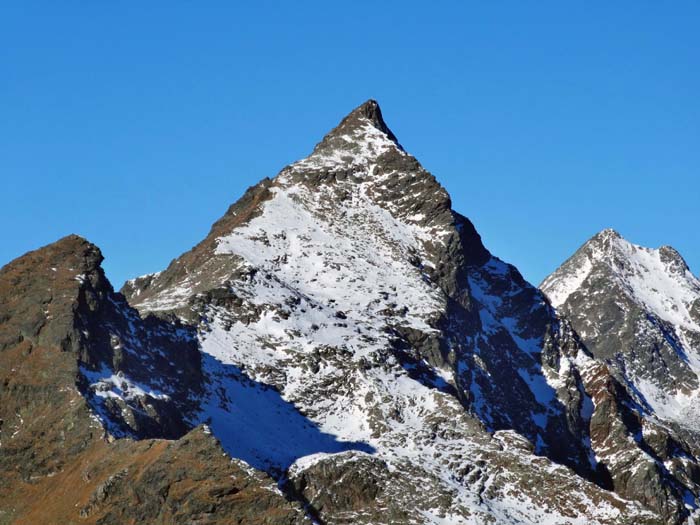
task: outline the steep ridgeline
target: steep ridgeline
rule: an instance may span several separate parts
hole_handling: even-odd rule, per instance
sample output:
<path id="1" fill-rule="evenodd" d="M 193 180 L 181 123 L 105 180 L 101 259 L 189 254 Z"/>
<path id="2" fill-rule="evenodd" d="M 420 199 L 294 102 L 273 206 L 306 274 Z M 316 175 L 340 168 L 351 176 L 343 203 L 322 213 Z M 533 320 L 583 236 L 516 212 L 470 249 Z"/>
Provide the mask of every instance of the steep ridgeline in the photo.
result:
<path id="1" fill-rule="evenodd" d="M 602 362 L 615 378 L 604 383 L 592 381 L 591 395 L 593 399 L 607 397 L 607 402 L 596 404 L 593 419 L 601 428 L 591 428 L 592 445 L 598 460 L 607 464 L 615 489 L 622 493 L 634 492 L 640 478 L 655 480 L 675 487 L 675 491 L 690 507 L 696 507 L 700 486 L 700 375 L 700 282 L 691 272 L 679 252 L 667 246 L 654 250 L 631 244 L 613 230 L 603 230 L 589 241 L 540 285 L 555 307 L 570 320 L 591 353 Z M 624 419 L 614 418 L 611 413 L 621 409 L 628 413 Z"/>
<path id="2" fill-rule="evenodd" d="M 567 323 L 559 319 L 540 291 L 525 282 L 516 269 L 489 254 L 469 220 L 453 211 L 446 191 L 398 142 L 384 122 L 377 103 L 370 100 L 352 112 L 316 146 L 312 154 L 253 187 L 218 220 L 205 240 L 170 264 L 166 271 L 129 281 L 122 290 L 132 307 L 165 319 L 174 315 L 196 328 L 204 378 L 203 391 L 191 397 L 199 408 L 189 421 L 206 423 L 230 455 L 274 476 L 289 497 L 306 503 L 307 512 L 320 523 L 500 523 L 679 523 L 686 511 L 674 488 L 661 484 L 653 494 L 632 494 L 629 501 L 610 491 L 610 476 L 590 448 L 594 401 L 587 393 L 582 374 L 597 365 Z M 603 371 L 598 379 L 612 381 Z"/>
<path id="3" fill-rule="evenodd" d="M 236 517 L 251 523 L 287 525 L 309 523 L 301 506 L 287 502 L 269 477 L 227 457 L 207 428 L 191 429 L 198 405 L 191 402 L 206 388 L 195 334 L 178 322 L 151 317 L 143 320 L 109 284 L 100 266 L 102 255 L 95 246 L 76 236 L 69 236 L 51 245 L 25 255 L 0 269 L 0 523 L 16 524 L 229 523 Z"/>

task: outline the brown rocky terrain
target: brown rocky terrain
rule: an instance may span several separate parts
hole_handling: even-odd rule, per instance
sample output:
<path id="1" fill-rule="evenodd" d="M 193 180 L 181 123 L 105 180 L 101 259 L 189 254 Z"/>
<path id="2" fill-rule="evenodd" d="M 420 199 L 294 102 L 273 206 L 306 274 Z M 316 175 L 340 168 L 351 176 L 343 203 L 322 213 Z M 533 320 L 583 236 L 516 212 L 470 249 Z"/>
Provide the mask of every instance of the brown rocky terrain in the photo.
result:
<path id="1" fill-rule="evenodd" d="M 181 420 L 160 419 L 158 409 L 143 417 L 151 426 L 136 426 L 131 430 L 151 436 L 158 433 L 176 440 L 116 438 L 102 426 L 82 389 L 86 386 L 80 370 L 105 358 L 98 336 L 94 340 L 81 331 L 87 326 L 105 325 L 114 313 L 105 303 L 124 301 L 112 291 L 100 268 L 101 254 L 97 248 L 80 237 L 71 236 L 22 257 L 0 270 L 0 523 L 34 524 L 225 523 L 295 524 L 308 522 L 300 506 L 286 500 L 269 477 L 227 457 L 215 438 L 203 426 L 189 431 Z M 174 346 L 183 354 L 169 356 L 197 380 L 197 366 L 184 366 L 183 360 L 192 359 L 184 346 Z"/>

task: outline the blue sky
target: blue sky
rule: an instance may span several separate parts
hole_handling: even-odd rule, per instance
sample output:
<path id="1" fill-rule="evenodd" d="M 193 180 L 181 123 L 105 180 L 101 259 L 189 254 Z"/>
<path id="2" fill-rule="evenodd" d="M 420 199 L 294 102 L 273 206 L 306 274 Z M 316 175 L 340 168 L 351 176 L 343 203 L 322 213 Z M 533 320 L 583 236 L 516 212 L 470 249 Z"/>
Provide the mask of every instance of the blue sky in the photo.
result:
<path id="1" fill-rule="evenodd" d="M 696 274 L 700 271 L 700 3 L 695 1 L 529 2 L 503 0 L 492 2 L 175 2 L 11 2 L 0 5 L 0 242 L 0 264 L 74 231 L 102 247 L 108 276 L 118 288 L 126 278 L 161 269 L 205 236 L 210 226 L 247 187 L 309 153 L 315 143 L 349 111 L 368 98 L 376 98 L 397 137 L 451 192 L 454 208 L 472 219 L 492 253 L 516 265 L 535 285 L 600 228 L 613 227 L 633 242 L 651 246 L 670 244 L 682 252 Z"/>

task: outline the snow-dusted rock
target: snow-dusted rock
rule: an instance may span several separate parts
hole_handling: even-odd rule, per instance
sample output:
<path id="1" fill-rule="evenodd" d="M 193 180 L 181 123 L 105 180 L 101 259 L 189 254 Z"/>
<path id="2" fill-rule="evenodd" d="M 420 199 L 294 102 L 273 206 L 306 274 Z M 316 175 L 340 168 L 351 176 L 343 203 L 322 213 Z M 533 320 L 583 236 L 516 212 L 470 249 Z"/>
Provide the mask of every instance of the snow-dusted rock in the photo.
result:
<path id="1" fill-rule="evenodd" d="M 611 475 L 611 482 L 617 491 L 632 497 L 636 494 L 645 499 L 661 500 L 672 497 L 695 509 L 699 489 L 700 399 L 700 325 L 697 318 L 697 306 L 700 302 L 700 283 L 675 249 L 666 246 L 653 250 L 630 243 L 613 230 L 604 230 L 593 237 L 556 271 L 542 283 L 541 287 L 561 313 L 571 322 L 589 351 L 598 359 L 599 364 L 584 371 L 584 381 L 595 405 L 591 431 L 592 447 L 598 460 Z"/>
<path id="2" fill-rule="evenodd" d="M 594 410 L 581 378 L 581 368 L 593 361 L 567 323 L 559 319 L 540 291 L 525 282 L 516 269 L 489 254 L 470 221 L 452 210 L 447 191 L 399 144 L 384 122 L 377 103 L 371 100 L 352 112 L 316 146 L 312 154 L 252 188 L 215 224 L 207 238 L 160 273 L 131 281 L 123 291 L 142 314 L 177 315 L 196 326 L 208 387 L 199 400 L 199 421 L 206 422 L 229 454 L 276 476 L 289 494 L 308 502 L 310 514 L 327 523 L 654 523 L 661 508 L 673 520 L 678 511 L 673 503 L 645 507 L 606 491 L 590 444 L 589 425 Z"/>

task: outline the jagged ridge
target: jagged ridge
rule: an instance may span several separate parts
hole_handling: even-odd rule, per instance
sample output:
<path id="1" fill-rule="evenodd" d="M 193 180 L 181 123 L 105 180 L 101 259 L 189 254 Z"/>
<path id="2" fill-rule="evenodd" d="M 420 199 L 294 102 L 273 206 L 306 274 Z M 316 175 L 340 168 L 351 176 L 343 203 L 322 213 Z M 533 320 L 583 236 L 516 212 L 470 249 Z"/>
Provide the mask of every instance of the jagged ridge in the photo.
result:
<path id="1" fill-rule="evenodd" d="M 622 492 L 634 492 L 639 479 L 629 479 L 623 472 L 630 470 L 656 480 L 654 492 L 665 485 L 691 509 L 697 508 L 698 482 L 698 465 L 700 418 L 698 411 L 700 360 L 700 329 L 698 311 L 700 303 L 700 283 L 677 251 L 667 246 L 654 250 L 630 243 L 614 230 L 607 229 L 595 235 L 541 285 L 554 304 L 571 322 L 592 354 L 607 366 L 615 378 L 617 403 L 625 402 L 629 413 L 624 424 L 618 427 L 618 440 L 609 438 L 610 428 L 592 441 L 598 457 L 620 473 L 612 479 Z"/>

